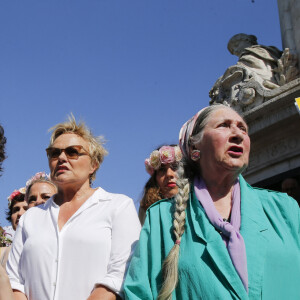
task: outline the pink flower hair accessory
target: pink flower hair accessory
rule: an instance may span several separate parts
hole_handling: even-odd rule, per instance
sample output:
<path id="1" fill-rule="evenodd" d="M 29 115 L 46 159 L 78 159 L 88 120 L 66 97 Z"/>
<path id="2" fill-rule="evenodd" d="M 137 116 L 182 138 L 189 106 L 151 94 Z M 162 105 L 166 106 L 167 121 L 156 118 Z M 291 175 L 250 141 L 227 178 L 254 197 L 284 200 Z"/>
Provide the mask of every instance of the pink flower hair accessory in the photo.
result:
<path id="1" fill-rule="evenodd" d="M 24 194 L 25 196 L 26 189 L 27 188 L 23 187 L 18 190 L 14 190 L 11 194 L 7 199 L 8 199 L 8 207 L 12 206 L 11 205 L 12 200 L 17 196 L 21 194 Z"/>
<path id="2" fill-rule="evenodd" d="M 145 160 L 145 167 L 147 172 L 152 176 L 156 170 L 160 168 L 162 164 L 170 164 L 172 163 L 181 161 L 182 157 L 181 149 L 177 146 L 163 146 L 158 150 L 154 150 L 150 155 L 150 157 Z"/>

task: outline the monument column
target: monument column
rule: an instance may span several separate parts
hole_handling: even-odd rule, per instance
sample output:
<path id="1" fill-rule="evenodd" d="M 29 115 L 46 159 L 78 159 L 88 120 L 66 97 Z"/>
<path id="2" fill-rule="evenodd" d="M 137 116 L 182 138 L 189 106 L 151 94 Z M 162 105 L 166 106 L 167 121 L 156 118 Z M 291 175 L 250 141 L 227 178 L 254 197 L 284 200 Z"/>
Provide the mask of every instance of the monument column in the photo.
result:
<path id="1" fill-rule="evenodd" d="M 297 55 L 298 61 L 300 63 L 300 0 L 277 0 L 278 4 L 280 24 L 281 29 L 282 43 L 283 49 L 289 48 L 292 53 Z"/>

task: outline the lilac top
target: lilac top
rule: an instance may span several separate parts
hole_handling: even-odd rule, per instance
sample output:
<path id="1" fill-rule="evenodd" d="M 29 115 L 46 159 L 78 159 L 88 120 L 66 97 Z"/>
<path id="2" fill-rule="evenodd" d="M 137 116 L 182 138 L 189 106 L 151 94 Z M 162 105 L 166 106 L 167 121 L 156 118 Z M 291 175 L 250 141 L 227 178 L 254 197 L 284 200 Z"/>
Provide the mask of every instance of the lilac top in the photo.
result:
<path id="1" fill-rule="evenodd" d="M 212 199 L 202 178 L 195 178 L 194 183 L 194 188 L 196 196 L 203 207 L 207 216 L 209 220 L 215 228 L 223 233 L 223 239 L 233 264 L 247 292 L 248 292 L 248 281 L 247 262 L 246 251 L 244 242 L 243 238 L 239 232 L 241 223 L 241 216 L 240 207 L 241 201 L 240 186 L 238 178 L 234 185 L 232 196 L 232 203 L 231 218 L 229 222 L 223 219 L 215 207 Z"/>

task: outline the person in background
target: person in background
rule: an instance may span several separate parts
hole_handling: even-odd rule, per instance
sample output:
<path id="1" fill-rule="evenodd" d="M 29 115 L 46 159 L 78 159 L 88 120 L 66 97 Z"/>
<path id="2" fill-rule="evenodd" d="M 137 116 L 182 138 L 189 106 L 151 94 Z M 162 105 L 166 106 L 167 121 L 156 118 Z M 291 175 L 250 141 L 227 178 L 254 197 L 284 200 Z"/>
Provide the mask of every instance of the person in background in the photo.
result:
<path id="1" fill-rule="evenodd" d="M 0 300 L 13 300 L 12 295 L 11 289 L 8 277 L 5 270 L 1 264 L 0 265 Z M 0 176 L 2 175 L 3 169 L 2 164 L 6 157 L 5 146 L 7 141 L 5 136 L 3 127 L 0 124 Z M 5 239 L 5 235 L 4 237 L 2 232 L 1 239 Z"/>
<path id="2" fill-rule="evenodd" d="M 21 217 L 29 208 L 43 203 L 53 195 L 57 192 L 57 188 L 50 180 L 49 176 L 43 172 L 38 172 L 40 173 L 35 174 L 31 179 L 27 181 L 26 186 L 14 191 L 8 198 L 8 204 L 7 219 L 12 225 L 13 230 L 16 231 L 19 221 Z M 12 241 L 8 237 L 3 244 L 0 249 L 0 263 L 4 269 L 5 268 L 10 250 Z"/>
<path id="3" fill-rule="evenodd" d="M 283 193 L 287 193 L 290 197 L 293 197 L 300 205 L 300 187 L 298 181 L 294 178 L 287 178 L 283 180 L 281 186 L 281 190 Z"/>
<path id="4" fill-rule="evenodd" d="M 178 192 L 174 198 L 157 202 L 148 209 L 145 223 L 141 232 L 140 239 L 130 264 L 124 286 L 126 299 L 220 299 L 225 300 L 234 299 L 247 300 L 300 299 L 300 239 L 299 235 L 300 225 L 300 209 L 295 200 L 285 194 L 251 187 L 243 178 L 241 174 L 248 164 L 249 159 L 250 143 L 247 124 L 239 114 L 225 105 L 213 105 L 202 110 L 184 124 L 180 132 L 180 145 L 186 165 L 184 177 L 178 174 Z"/>
<path id="5" fill-rule="evenodd" d="M 28 209 L 28 205 L 26 201 L 25 200 L 25 188 L 23 187 L 18 190 L 16 190 L 7 198 L 8 200 L 8 209 L 6 213 L 7 217 L 6 218 L 11 224 L 14 231 L 16 231 L 20 218 L 27 210 Z M 6 243 L 0 249 L 0 264 L 4 267 L 5 267 L 10 249 L 10 245 L 12 241 L 11 239 L 7 238 L 6 239 Z"/>
<path id="6" fill-rule="evenodd" d="M 4 130 L 2 126 L 0 124 L 0 176 L 1 176 L 3 171 L 3 167 L 2 166 L 3 162 L 6 158 L 5 146 L 7 141 L 5 136 L 4 134 Z"/>
<path id="7" fill-rule="evenodd" d="M 10 237 L 0 225 L 0 263 L 1 267 L 5 268 L 8 257 L 10 246 L 12 242 L 12 240 Z M 0 272 L 1 274 L 1 270 Z"/>
<path id="8" fill-rule="evenodd" d="M 56 185 L 52 182 L 49 175 L 48 175 L 44 172 L 39 172 L 32 176 L 26 183 L 26 191 L 25 198 L 28 204 L 29 209 L 30 208 L 44 203 L 52 196 L 57 193 L 57 189 Z"/>
<path id="9" fill-rule="evenodd" d="M 23 187 L 18 190 L 15 190 L 8 198 L 8 209 L 6 213 L 7 217 L 6 218 L 11 224 L 14 231 L 16 231 L 20 218 L 27 210 L 28 209 L 28 205 L 26 201 L 25 200 L 25 193 L 26 189 Z"/>
<path id="10" fill-rule="evenodd" d="M 82 299 L 86 300 L 107 299 L 113 300 L 122 295 L 123 283 L 126 267 L 135 243 L 139 239 L 140 225 L 132 199 L 124 195 L 110 193 L 100 188 L 93 188 L 92 183 L 96 177 L 96 173 L 107 153 L 100 138 L 94 136 L 83 122 L 77 123 L 72 115 L 67 122 L 58 124 L 53 127 L 49 146 L 46 150 L 52 180 L 58 188 L 58 193 L 43 204 L 32 208 L 21 218 L 14 240 L 7 264 L 7 270 L 13 292 L 14 299 L 23 300 L 61 299 L 66 300 Z M 11 297 L 10 293 L 7 298 Z"/>
<path id="11" fill-rule="evenodd" d="M 27 181 L 26 186 L 14 191 L 8 198 L 8 204 L 7 219 L 11 224 L 14 231 L 16 231 L 17 226 L 19 222 L 20 218 L 27 210 L 27 209 L 32 207 L 43 203 L 53 195 L 57 192 L 57 188 L 51 181 L 49 176 L 44 172 L 39 172 L 32 177 Z M 6 266 L 7 261 L 9 252 L 11 248 L 10 246 L 11 242 L 8 238 L 5 246 L 0 248 L 0 262 L 2 266 Z"/>
<path id="12" fill-rule="evenodd" d="M 176 183 L 177 176 L 176 174 L 179 168 L 184 168 L 181 162 L 182 156 L 181 151 L 178 145 L 164 145 L 153 151 L 150 155 L 145 161 L 146 170 L 151 177 L 150 177 L 145 186 L 143 196 L 140 202 L 139 215 L 139 220 L 143 226 L 146 214 L 146 210 L 153 204 L 161 199 L 170 198 L 177 194 L 178 190 Z"/>

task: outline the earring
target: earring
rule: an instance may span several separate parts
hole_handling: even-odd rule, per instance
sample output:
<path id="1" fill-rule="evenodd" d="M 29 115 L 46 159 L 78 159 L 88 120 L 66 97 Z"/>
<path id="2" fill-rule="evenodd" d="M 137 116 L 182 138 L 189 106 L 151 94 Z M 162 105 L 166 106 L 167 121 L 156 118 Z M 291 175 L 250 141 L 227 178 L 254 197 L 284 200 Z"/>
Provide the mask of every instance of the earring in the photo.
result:
<path id="1" fill-rule="evenodd" d="M 194 161 L 198 161 L 200 158 L 200 151 L 198 150 L 193 150 L 191 153 L 191 159 Z"/>

